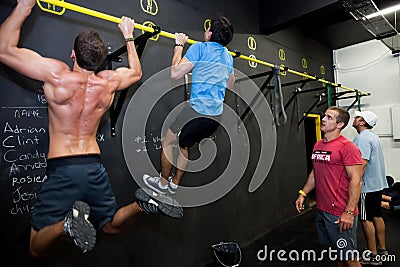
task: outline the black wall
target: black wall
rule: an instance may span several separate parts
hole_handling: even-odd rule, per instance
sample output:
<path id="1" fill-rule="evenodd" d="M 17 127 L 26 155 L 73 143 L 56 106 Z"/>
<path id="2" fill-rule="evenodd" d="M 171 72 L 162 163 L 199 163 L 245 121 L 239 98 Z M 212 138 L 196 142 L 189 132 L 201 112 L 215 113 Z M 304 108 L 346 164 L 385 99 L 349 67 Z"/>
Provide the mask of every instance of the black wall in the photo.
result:
<path id="1" fill-rule="evenodd" d="M 337 0 L 310 0 L 296 1 L 284 0 L 280 1 L 264 0 L 260 0 L 259 3 L 260 29 L 261 33 L 265 34 L 269 34 L 279 30 L 283 29 L 289 25 L 289 23 L 291 24 L 302 16 L 330 5 L 339 1 Z"/>
<path id="2" fill-rule="evenodd" d="M 304 124 L 297 124 L 315 100 L 315 93 L 300 94 L 287 108 L 287 124 L 278 127 L 271 122 L 275 110 L 273 90 L 266 91 L 266 98 L 271 108 L 255 108 L 255 112 L 265 112 L 267 120 L 263 122 L 270 131 L 266 136 L 260 136 L 259 124 L 251 113 L 244 121 L 250 142 L 236 145 L 250 146 L 250 154 L 243 177 L 232 177 L 240 180 L 229 193 L 217 200 L 206 205 L 185 208 L 184 220 L 176 221 L 161 217 L 140 216 L 125 233 L 115 236 L 100 234 L 94 251 L 83 255 L 72 245 L 62 243 L 47 259 L 32 260 L 28 254 L 31 209 L 44 175 L 48 142 L 46 101 L 40 92 L 41 84 L 25 78 L 0 64 L 1 147 L 0 151 L 1 169 L 0 186 L 0 235 L 7 250 L 2 250 L 1 266 L 201 266 L 214 259 L 210 245 L 226 240 L 233 240 L 244 246 L 265 232 L 296 215 L 293 203 L 307 174 Z M 230 1 L 228 6 L 224 1 L 202 1 L 195 5 L 192 1 L 157 1 L 159 11 L 155 16 L 142 12 L 141 1 L 118 0 L 114 1 L 74 1 L 78 4 L 118 17 L 124 15 L 131 16 L 139 23 L 150 20 L 168 32 L 187 32 L 192 40 L 202 40 L 204 21 L 220 12 L 231 19 L 237 33 L 229 48 L 274 64 L 287 66 L 292 69 L 333 80 L 331 50 L 306 38 L 291 28 L 270 36 L 258 35 L 258 1 Z M 149 41 L 141 59 L 143 71 L 143 79 L 131 87 L 116 126 L 116 136 L 111 136 L 109 112 L 105 115 L 98 133 L 98 141 L 103 152 L 102 159 L 108 170 L 115 195 L 119 204 L 124 205 L 134 200 L 133 192 L 138 187 L 137 176 L 147 169 L 159 169 L 159 140 L 150 138 L 160 136 L 161 125 L 166 114 L 178 104 L 184 101 L 183 87 L 179 87 L 161 99 L 147 125 L 144 133 L 139 132 L 131 138 L 146 136 L 149 142 L 144 153 L 140 143 L 134 141 L 129 145 L 124 144 L 124 129 L 128 126 L 134 129 L 143 127 L 127 105 L 137 96 L 144 95 L 151 106 L 152 96 L 144 90 L 147 80 L 169 66 L 173 50 L 173 40 L 159 36 L 158 41 Z M 60 16 L 45 12 L 36 7 L 34 11 L 25 24 L 21 36 L 21 45 L 35 50 L 45 56 L 52 57 L 68 62 L 74 37 L 82 30 L 88 27 L 97 29 L 113 52 L 124 44 L 116 24 L 70 11 Z M 207 170 L 185 174 L 183 184 L 189 186 L 209 183 L 225 170 L 227 163 L 226 159 L 231 151 L 226 132 L 219 130 L 214 137 L 218 150 L 214 163 Z M 261 152 L 268 154 L 266 160 L 272 161 L 272 168 L 261 179 L 267 178 L 255 192 L 249 192 L 249 185 L 257 165 L 266 163 L 259 161 Z M 236 113 L 243 114 L 247 107 L 235 94 L 247 90 L 248 82 L 237 82 L 234 91 L 227 92 L 226 102 Z M 247 76 L 271 70 L 260 64 L 252 67 L 247 60 L 235 59 L 235 68 Z M 131 152 L 138 159 L 149 156 L 153 166 L 139 165 L 132 170 L 128 167 L 126 154 Z M 0 3 L 0 21 L 4 20 L 14 7 L 14 1 Z M 284 104 L 288 102 L 296 86 L 284 86 L 283 91 Z M 303 79 L 299 76 L 289 74 L 280 77 L 282 84 Z M 262 142 L 265 138 L 276 141 L 276 146 L 266 145 L 271 151 L 262 151 Z M 256 50 L 251 50 L 248 45 L 248 37 L 253 37 L 256 42 Z M 312 82 L 305 85 L 304 89 L 321 87 L 320 83 Z M 267 77 L 253 79 L 259 87 L 263 84 Z M 325 105 L 313 108 L 312 112 L 324 112 Z M 114 67 L 127 64 L 124 57 L 120 64 L 114 63 Z M 232 127 L 239 129 L 240 123 L 232 122 Z M 141 31 L 135 30 L 135 36 L 141 35 Z"/>

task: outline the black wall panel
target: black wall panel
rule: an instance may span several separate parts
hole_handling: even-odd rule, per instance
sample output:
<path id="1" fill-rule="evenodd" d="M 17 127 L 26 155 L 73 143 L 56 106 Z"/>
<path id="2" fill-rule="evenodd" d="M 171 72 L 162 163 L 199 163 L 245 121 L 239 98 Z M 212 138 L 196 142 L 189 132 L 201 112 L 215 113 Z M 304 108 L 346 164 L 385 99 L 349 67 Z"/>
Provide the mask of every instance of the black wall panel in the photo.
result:
<path id="1" fill-rule="evenodd" d="M 249 134 L 251 153 L 243 176 L 233 190 L 218 200 L 203 206 L 186 208 L 183 220 L 176 221 L 156 216 L 140 216 L 125 233 L 115 236 L 99 234 L 96 248 L 90 253 L 82 254 L 70 244 L 60 244 L 47 259 L 33 260 L 28 254 L 31 209 L 44 176 L 45 156 L 48 144 L 46 101 L 40 92 L 41 84 L 23 77 L 0 64 L 1 119 L 0 150 L 1 169 L 0 186 L 0 235 L 7 249 L 2 251 L 1 266 L 201 266 L 214 259 L 210 245 L 226 240 L 233 240 L 244 246 L 265 232 L 296 215 L 293 204 L 299 188 L 306 178 L 305 135 L 303 124 L 297 124 L 316 99 L 315 93 L 300 94 L 287 108 L 287 123 L 282 126 L 273 125 L 277 138 L 275 156 L 271 150 L 273 164 L 264 182 L 255 192 L 249 192 L 248 188 L 260 156 L 261 138 L 258 123 L 251 114 L 243 121 Z M 150 20 L 167 32 L 186 32 L 194 40 L 202 40 L 204 21 L 220 12 L 230 18 L 237 32 L 229 47 L 231 51 L 238 50 L 244 55 L 252 55 L 258 59 L 331 80 L 333 79 L 331 51 L 325 47 L 306 38 L 291 28 L 267 37 L 257 34 L 258 24 L 257 0 L 243 1 L 206 1 L 197 2 L 168 0 L 164 1 L 85 1 L 75 0 L 74 3 L 118 17 L 123 15 L 132 16 L 139 24 Z M 123 149 L 123 124 L 126 117 L 129 103 L 149 79 L 170 65 L 173 49 L 173 40 L 160 36 L 157 41 L 149 41 L 141 58 L 143 73 L 142 80 L 131 87 L 116 126 L 116 136 L 111 136 L 110 113 L 105 114 L 98 132 L 98 141 L 103 152 L 102 159 L 109 173 L 114 192 L 119 204 L 124 205 L 134 200 L 133 192 L 138 186 L 127 165 Z M 112 52 L 125 44 L 116 24 L 70 11 L 60 16 L 45 12 L 36 7 L 34 11 L 25 23 L 21 36 L 21 45 L 35 50 L 45 56 L 52 57 L 68 62 L 74 37 L 82 30 L 89 27 L 97 29 Z M 220 129 L 214 138 L 219 150 L 212 166 L 201 172 L 184 174 L 183 185 L 192 186 L 207 183 L 224 171 L 226 164 L 226 155 L 230 153 L 226 133 Z M 183 87 L 172 91 L 157 104 L 157 110 L 147 126 L 147 132 L 159 136 L 163 119 L 169 111 L 184 100 Z M 239 82 L 235 87 L 235 91 L 227 92 L 226 103 L 241 115 L 248 108 L 234 93 L 247 90 L 246 86 Z M 237 70 L 249 76 L 271 70 L 262 64 L 252 65 L 247 61 L 239 58 L 234 61 Z M 159 169 L 160 142 L 156 140 L 148 143 L 147 150 L 136 155 L 149 155 L 155 169 Z M 14 6 L 13 0 L 0 3 L 0 21 L 4 20 Z M 275 110 L 273 90 L 266 91 L 266 98 L 271 108 L 260 111 L 273 115 Z M 284 104 L 292 97 L 295 86 L 282 87 Z M 281 84 L 304 79 L 292 74 L 281 75 Z M 141 6 L 149 3 L 153 5 L 149 10 L 155 13 L 154 4 L 158 5 L 158 12 L 154 15 L 144 12 Z M 305 84 L 304 89 L 321 87 L 317 82 Z M 255 84 L 261 86 L 267 77 L 254 79 Z M 314 108 L 312 112 L 324 112 L 325 105 Z M 127 63 L 123 56 L 121 63 L 114 63 L 113 68 Z M 141 31 L 135 30 L 135 36 L 141 35 Z"/>
<path id="2" fill-rule="evenodd" d="M 294 21 L 300 17 L 309 13 L 338 2 L 338 0 L 312 0 L 294 1 L 286 0 L 280 1 L 264 0 L 260 0 L 259 3 L 260 28 L 261 32 L 265 34 L 269 34 L 274 32 L 285 28 L 290 23 Z"/>

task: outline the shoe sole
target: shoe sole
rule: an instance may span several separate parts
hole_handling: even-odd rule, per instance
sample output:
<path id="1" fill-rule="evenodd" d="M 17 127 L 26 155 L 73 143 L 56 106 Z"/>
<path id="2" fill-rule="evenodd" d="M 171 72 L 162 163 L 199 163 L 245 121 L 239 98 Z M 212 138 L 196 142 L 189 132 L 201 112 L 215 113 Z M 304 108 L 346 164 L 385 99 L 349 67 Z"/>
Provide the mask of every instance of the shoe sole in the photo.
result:
<path id="1" fill-rule="evenodd" d="M 158 194 L 155 192 L 149 189 L 145 188 L 140 188 L 135 191 L 135 197 L 139 200 L 148 203 L 151 199 L 157 203 L 158 205 L 157 207 L 161 214 L 176 219 L 181 219 L 183 216 L 183 210 L 179 203 L 176 200 L 169 196 L 167 196 L 163 194 Z"/>
<path id="2" fill-rule="evenodd" d="M 167 190 L 166 188 L 166 191 L 162 191 L 159 189 L 155 187 L 148 183 L 147 179 L 151 177 L 152 176 L 150 176 L 146 174 L 142 176 L 142 178 L 147 187 L 152 190 L 159 194 L 165 194 Z"/>
<path id="3" fill-rule="evenodd" d="M 176 190 L 172 191 L 174 190 L 171 190 L 168 186 L 168 192 L 172 195 L 174 195 L 176 192 Z"/>
<path id="4" fill-rule="evenodd" d="M 71 230 L 73 237 L 74 242 L 84 253 L 93 249 L 96 242 L 96 231 L 93 226 L 85 217 L 85 215 L 89 216 L 90 208 L 88 204 L 81 201 L 76 201 L 73 207 L 78 213 L 76 218 L 74 215 L 71 224 Z"/>

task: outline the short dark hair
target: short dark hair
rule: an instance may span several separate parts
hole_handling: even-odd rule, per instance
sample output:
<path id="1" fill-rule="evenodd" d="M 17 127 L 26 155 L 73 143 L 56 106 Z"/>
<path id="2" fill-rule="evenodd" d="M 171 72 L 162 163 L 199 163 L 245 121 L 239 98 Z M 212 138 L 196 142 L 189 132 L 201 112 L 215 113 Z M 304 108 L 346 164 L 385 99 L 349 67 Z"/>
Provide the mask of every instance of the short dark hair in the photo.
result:
<path id="1" fill-rule="evenodd" d="M 77 64 L 82 68 L 90 71 L 94 71 L 105 61 L 106 57 L 106 47 L 100 36 L 98 32 L 89 29 L 79 34 L 76 38 L 74 44 L 74 48 Z"/>
<path id="2" fill-rule="evenodd" d="M 336 118 L 336 122 L 338 123 L 343 122 L 344 124 L 344 125 L 341 129 L 341 130 L 345 128 L 348 124 L 350 117 L 350 116 L 349 112 L 345 109 L 341 107 L 333 106 L 332 106 L 327 109 L 329 110 L 333 110 L 337 112 L 338 112 L 338 116 Z"/>
<path id="3" fill-rule="evenodd" d="M 233 35 L 234 31 L 233 27 L 227 18 L 222 16 L 219 16 L 219 17 L 212 19 L 211 22 L 210 30 L 212 33 L 210 41 L 219 43 L 220 44 L 224 46 L 225 46 L 230 43 L 233 38 Z"/>

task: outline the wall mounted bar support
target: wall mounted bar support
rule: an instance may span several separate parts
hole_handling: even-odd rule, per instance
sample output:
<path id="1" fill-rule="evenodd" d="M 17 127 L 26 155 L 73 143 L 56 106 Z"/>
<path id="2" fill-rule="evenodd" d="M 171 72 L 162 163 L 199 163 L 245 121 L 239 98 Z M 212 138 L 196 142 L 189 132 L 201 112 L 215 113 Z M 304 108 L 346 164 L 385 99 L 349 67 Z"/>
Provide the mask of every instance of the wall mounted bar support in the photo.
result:
<path id="1" fill-rule="evenodd" d="M 114 98 L 114 102 L 110 107 L 110 120 L 111 136 L 114 137 L 116 136 L 116 124 L 126 98 L 129 88 L 120 91 L 118 99 Z M 135 39 L 135 45 L 136 49 L 139 59 L 140 59 L 143 53 L 145 47 L 147 43 L 148 39 L 156 35 L 160 31 L 160 27 L 156 27 L 154 33 L 147 32 L 141 35 Z M 125 45 L 118 49 L 114 52 L 108 55 L 106 60 L 109 69 L 112 69 L 112 62 L 118 60 L 119 56 L 127 52 L 127 47 Z"/>

